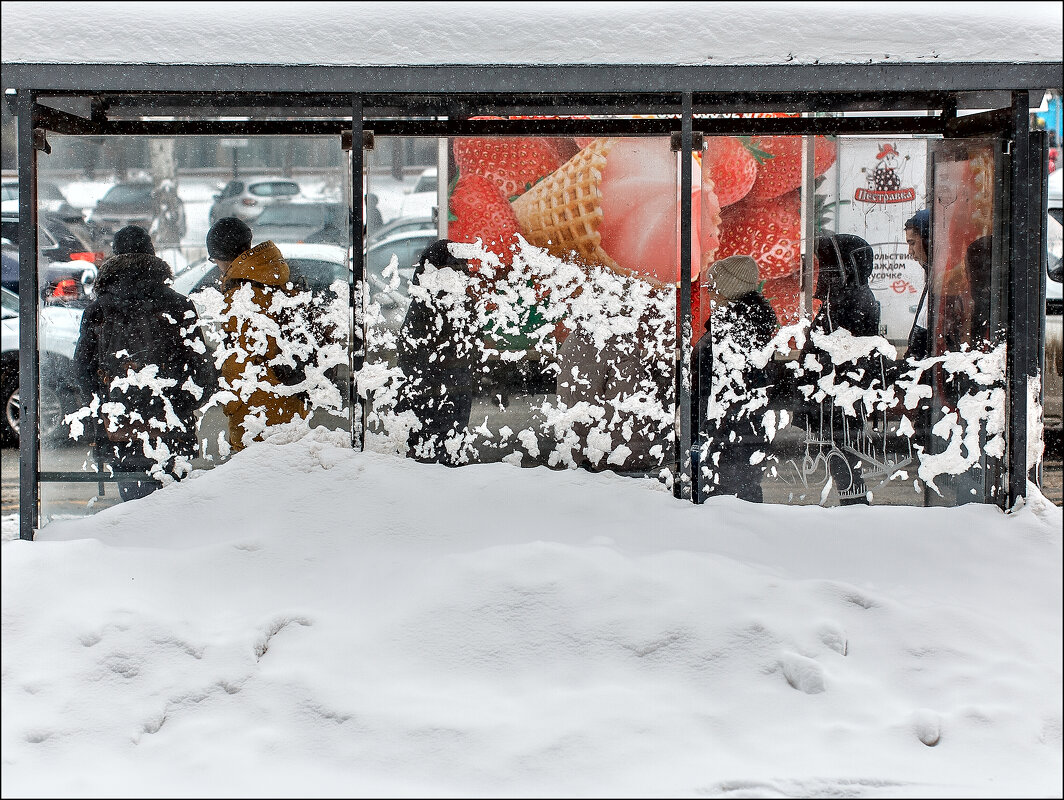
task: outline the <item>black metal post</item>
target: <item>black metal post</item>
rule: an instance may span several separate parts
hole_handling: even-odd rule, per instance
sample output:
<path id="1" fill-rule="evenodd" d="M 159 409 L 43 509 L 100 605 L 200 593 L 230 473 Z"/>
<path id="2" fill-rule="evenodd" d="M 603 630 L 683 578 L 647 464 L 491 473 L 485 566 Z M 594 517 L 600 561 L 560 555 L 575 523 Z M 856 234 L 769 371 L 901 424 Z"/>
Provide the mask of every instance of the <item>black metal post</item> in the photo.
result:
<path id="1" fill-rule="evenodd" d="M 691 320 L 692 198 L 693 99 L 691 93 L 684 93 L 682 97 L 681 126 L 680 215 L 680 273 L 677 324 L 676 396 L 678 407 L 678 474 L 673 494 L 682 499 L 693 499 L 691 465 L 691 352 L 692 324 Z"/>
<path id="2" fill-rule="evenodd" d="M 352 189 L 351 207 L 352 277 L 350 289 L 350 302 L 352 326 L 350 339 L 351 353 L 349 362 L 352 372 L 350 394 L 352 448 L 364 449 L 365 405 L 360 399 L 357 390 L 357 377 L 364 364 L 366 343 L 362 306 L 365 244 L 363 202 L 364 188 L 364 153 L 363 134 L 364 130 L 363 99 L 356 94 L 352 99 L 351 185 Z"/>
<path id="3" fill-rule="evenodd" d="M 1012 92 L 1010 144 L 1011 150 L 1010 168 L 1009 269 L 1010 273 L 1007 341 L 1008 431 L 1008 476 L 1007 509 L 1013 508 L 1018 500 L 1026 496 L 1027 468 L 1027 386 L 1032 326 L 1030 313 L 1037 310 L 1030 305 L 1031 287 L 1039 284 L 1030 271 L 1040 265 L 1039 259 L 1031 257 L 1029 221 L 1029 191 L 1030 169 L 1028 92 Z"/>
<path id="4" fill-rule="evenodd" d="M 34 92 L 21 87 L 17 92 L 18 128 L 19 216 L 19 391 L 20 411 L 19 434 L 20 464 L 20 539 L 32 540 L 39 521 L 39 381 L 38 316 L 39 288 L 37 257 L 38 242 L 37 225 L 37 159 L 34 138 Z"/>

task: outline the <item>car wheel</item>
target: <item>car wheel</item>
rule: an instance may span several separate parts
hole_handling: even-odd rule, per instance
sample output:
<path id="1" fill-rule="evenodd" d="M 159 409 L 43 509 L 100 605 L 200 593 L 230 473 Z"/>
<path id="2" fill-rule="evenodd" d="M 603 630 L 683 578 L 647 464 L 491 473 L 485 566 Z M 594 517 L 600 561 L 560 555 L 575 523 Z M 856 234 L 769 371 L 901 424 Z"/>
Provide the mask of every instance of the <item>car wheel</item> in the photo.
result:
<path id="1" fill-rule="evenodd" d="M 6 445 L 17 445 L 19 438 L 18 433 L 19 417 L 18 372 L 17 361 L 10 364 L 5 362 L 3 371 L 0 377 L 0 400 L 3 404 L 3 418 L 0 422 L 0 441 Z"/>
<path id="2" fill-rule="evenodd" d="M 66 431 L 66 426 L 63 422 L 64 409 L 59 394 L 53 389 L 43 386 L 40 398 L 40 420 L 41 442 L 53 441 L 59 434 L 60 430 Z M 19 428 L 21 413 L 21 404 L 17 378 L 10 382 L 5 375 L 3 391 L 4 412 L 3 417 L 3 439 L 6 444 L 15 445 L 19 444 Z"/>

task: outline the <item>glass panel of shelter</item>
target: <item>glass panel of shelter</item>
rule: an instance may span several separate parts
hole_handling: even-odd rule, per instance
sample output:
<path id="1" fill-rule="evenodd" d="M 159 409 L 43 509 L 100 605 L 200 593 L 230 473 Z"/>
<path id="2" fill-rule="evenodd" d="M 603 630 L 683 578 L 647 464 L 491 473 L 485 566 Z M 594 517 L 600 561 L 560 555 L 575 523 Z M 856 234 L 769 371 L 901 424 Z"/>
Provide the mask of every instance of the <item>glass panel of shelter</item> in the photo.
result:
<path id="1" fill-rule="evenodd" d="M 493 461 L 619 472 L 673 483 L 677 475 L 676 325 L 679 272 L 679 157 L 665 137 L 377 137 L 377 148 L 366 152 L 366 281 L 359 288 L 366 347 L 364 367 L 350 377 L 350 233 L 265 230 L 251 219 L 254 239 L 271 238 L 300 279 L 288 288 L 291 307 L 320 319 L 305 385 L 310 423 L 349 432 L 351 381 L 366 401 L 354 424 L 365 429 L 366 448 L 452 465 Z M 765 502 L 943 504 L 997 500 L 1002 490 L 1005 402 L 1003 326 L 1007 287 L 1000 141 L 891 135 L 827 137 L 711 137 L 695 156 L 692 204 L 693 446 L 699 499 L 738 484 Z M 53 153 L 39 156 L 40 182 L 56 182 L 88 219 L 69 221 L 85 239 L 83 249 L 39 258 L 42 440 L 42 520 L 105 508 L 119 498 L 106 450 L 114 444 L 100 434 L 102 398 L 95 408 L 71 370 L 86 308 L 100 288 L 99 266 L 109 257 L 113 223 L 94 202 L 126 171 L 141 167 L 154 189 L 144 222 L 179 294 L 192 298 L 204 345 L 221 365 L 224 298 L 204 243 L 216 194 L 240 170 L 289 178 L 271 153 L 301 154 L 304 197 L 277 203 L 333 200 L 350 209 L 350 171 L 336 138 L 249 137 L 221 148 L 216 137 L 90 139 L 48 134 Z M 206 468 L 231 454 L 225 405 L 231 384 L 205 390 L 192 419 L 196 442 L 187 467 Z M 742 330 L 739 300 L 751 286 L 770 329 L 767 342 Z M 172 449 L 140 442 L 143 467 L 165 483 L 173 477 Z M 161 387 L 162 431 L 178 389 Z M 73 269 L 78 274 L 72 297 L 55 290 Z M 456 243 L 428 261 L 422 257 L 440 239 Z M 725 161 L 741 157 L 752 166 L 745 178 Z M 433 171 L 437 189 L 412 192 Z M 41 221 L 53 218 L 41 195 Z"/>
<path id="2" fill-rule="evenodd" d="M 1003 492 L 1006 268 L 1001 229 L 1002 166 L 1000 142 L 991 139 L 956 142 L 915 136 L 771 137 L 709 139 L 703 158 L 703 172 L 713 179 L 721 207 L 720 245 L 701 282 L 693 317 L 702 317 L 714 274 L 721 273 L 725 297 L 712 295 L 709 331 L 695 350 L 694 454 L 699 499 L 720 492 L 781 503 L 957 504 L 972 501 L 996 502 Z M 760 289 L 740 298 L 736 274 L 746 253 L 756 259 Z M 738 158 L 757 163 L 749 190 L 735 179 Z M 801 161 L 781 180 L 780 157 Z M 812 197 L 803 197 L 803 186 L 813 185 Z"/>
<path id="3" fill-rule="evenodd" d="M 294 398 L 291 420 L 350 434 L 351 181 L 339 137 L 252 137 L 226 140 L 215 137 L 80 137 L 48 134 L 52 152 L 38 157 L 39 183 L 56 183 L 75 212 L 53 210 L 41 195 L 38 211 L 42 225 L 70 234 L 78 244 L 43 252 L 38 260 L 41 413 L 41 525 L 57 517 L 91 513 L 147 489 L 226 460 L 233 452 L 232 412 L 246 411 L 246 422 L 238 431 L 254 437 L 263 423 L 284 421 L 263 406 L 255 388 Z M 289 272 L 266 281 L 279 317 L 262 306 L 238 319 L 238 285 L 224 286 L 206 248 L 206 235 L 214 219 L 237 215 L 251 227 L 253 247 L 273 240 Z M 129 355 L 123 369 L 108 370 L 107 336 L 122 338 L 115 323 L 121 314 L 132 309 L 149 318 L 157 340 L 173 340 L 142 365 Z M 112 248 L 115 231 L 130 223 L 145 228 L 157 261 L 125 257 L 116 262 Z M 222 188 L 232 180 L 253 177 L 299 183 L 300 196 L 263 194 L 225 198 Z M 267 362 L 258 376 L 229 367 L 243 362 L 231 326 L 243 325 L 243 345 L 258 346 L 253 331 L 270 327 Z M 107 205 L 110 188 L 145 183 L 147 203 Z M 286 207 L 321 206 L 320 225 L 295 224 L 320 215 L 285 214 Z M 199 351 L 211 368 L 205 373 L 190 369 Z M 267 206 L 273 210 L 269 227 L 257 221 Z"/>
<path id="4" fill-rule="evenodd" d="M 676 476 L 675 421 L 676 283 L 678 279 L 678 158 L 667 137 L 519 137 L 487 136 L 421 141 L 382 137 L 366 156 L 369 192 L 380 215 L 367 215 L 366 330 L 367 358 L 357 383 L 366 403 L 366 448 L 449 465 L 503 461 L 518 465 L 605 470 L 672 483 Z M 441 154 L 437 162 L 396 177 L 390 153 L 420 151 Z M 424 193 L 413 191 L 429 170 L 437 173 L 437 187 Z"/>

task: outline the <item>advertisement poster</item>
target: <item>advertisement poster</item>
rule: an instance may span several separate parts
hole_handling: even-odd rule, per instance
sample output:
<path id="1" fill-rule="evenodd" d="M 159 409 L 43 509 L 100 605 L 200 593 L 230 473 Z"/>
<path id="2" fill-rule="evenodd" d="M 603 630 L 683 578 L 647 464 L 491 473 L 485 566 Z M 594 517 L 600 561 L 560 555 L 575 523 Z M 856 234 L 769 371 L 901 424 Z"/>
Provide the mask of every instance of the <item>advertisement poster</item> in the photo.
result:
<path id="1" fill-rule="evenodd" d="M 820 190 L 834 196 L 837 210 L 837 232 L 857 235 L 866 240 L 873 249 L 876 264 L 869 284 L 881 306 L 881 332 L 895 344 L 904 344 L 910 331 L 925 282 L 925 272 L 917 262 L 909 258 L 903 224 L 926 204 L 927 140 L 906 137 L 876 138 L 845 137 L 837 140 L 838 154 L 837 170 L 827 175 L 827 180 Z"/>
<path id="2" fill-rule="evenodd" d="M 934 338 L 932 354 L 936 355 L 978 345 L 984 327 L 977 320 L 989 318 L 988 302 L 974 303 L 969 267 L 979 276 L 989 276 L 989 265 L 980 258 L 986 248 L 980 248 L 976 242 L 991 234 L 993 218 L 993 156 L 990 148 L 971 148 L 963 152 L 957 160 L 948 160 L 945 152 L 936 160 L 934 172 L 934 202 L 932 212 L 932 282 Z M 982 297 L 986 292 L 974 292 Z"/>
<path id="3" fill-rule="evenodd" d="M 516 234 L 556 256 L 586 265 L 605 267 L 622 275 L 636 275 L 657 287 L 674 287 L 679 282 L 679 157 L 666 137 L 576 137 L 462 137 L 451 140 L 455 176 L 450 188 L 449 237 L 456 241 L 471 242 L 480 237 L 508 267 Z M 735 254 L 751 255 L 757 261 L 760 282 L 782 325 L 796 322 L 799 302 L 797 284 L 801 262 L 801 193 L 803 136 L 719 136 L 706 138 L 705 149 L 694 154 L 692 196 L 692 311 L 694 339 L 701 335 L 709 309 L 708 296 L 699 279 L 713 261 Z M 818 135 L 815 139 L 815 176 L 823 176 L 836 161 L 835 141 Z"/>

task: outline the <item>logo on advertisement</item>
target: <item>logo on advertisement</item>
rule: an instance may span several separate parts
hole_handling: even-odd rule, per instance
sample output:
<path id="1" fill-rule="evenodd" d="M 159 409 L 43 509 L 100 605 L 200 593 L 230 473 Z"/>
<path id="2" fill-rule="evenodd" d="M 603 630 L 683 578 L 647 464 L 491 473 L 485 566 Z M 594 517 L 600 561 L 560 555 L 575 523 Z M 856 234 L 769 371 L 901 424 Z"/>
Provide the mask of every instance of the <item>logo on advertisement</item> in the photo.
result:
<path id="1" fill-rule="evenodd" d="M 854 197 L 856 201 L 867 203 L 886 204 L 909 202 L 915 200 L 916 192 L 914 187 L 902 188 L 899 172 L 903 160 L 893 144 L 887 143 L 882 145 L 876 157 L 877 163 L 867 178 L 868 187 L 856 189 Z M 910 156 L 905 156 L 906 161 Z"/>

